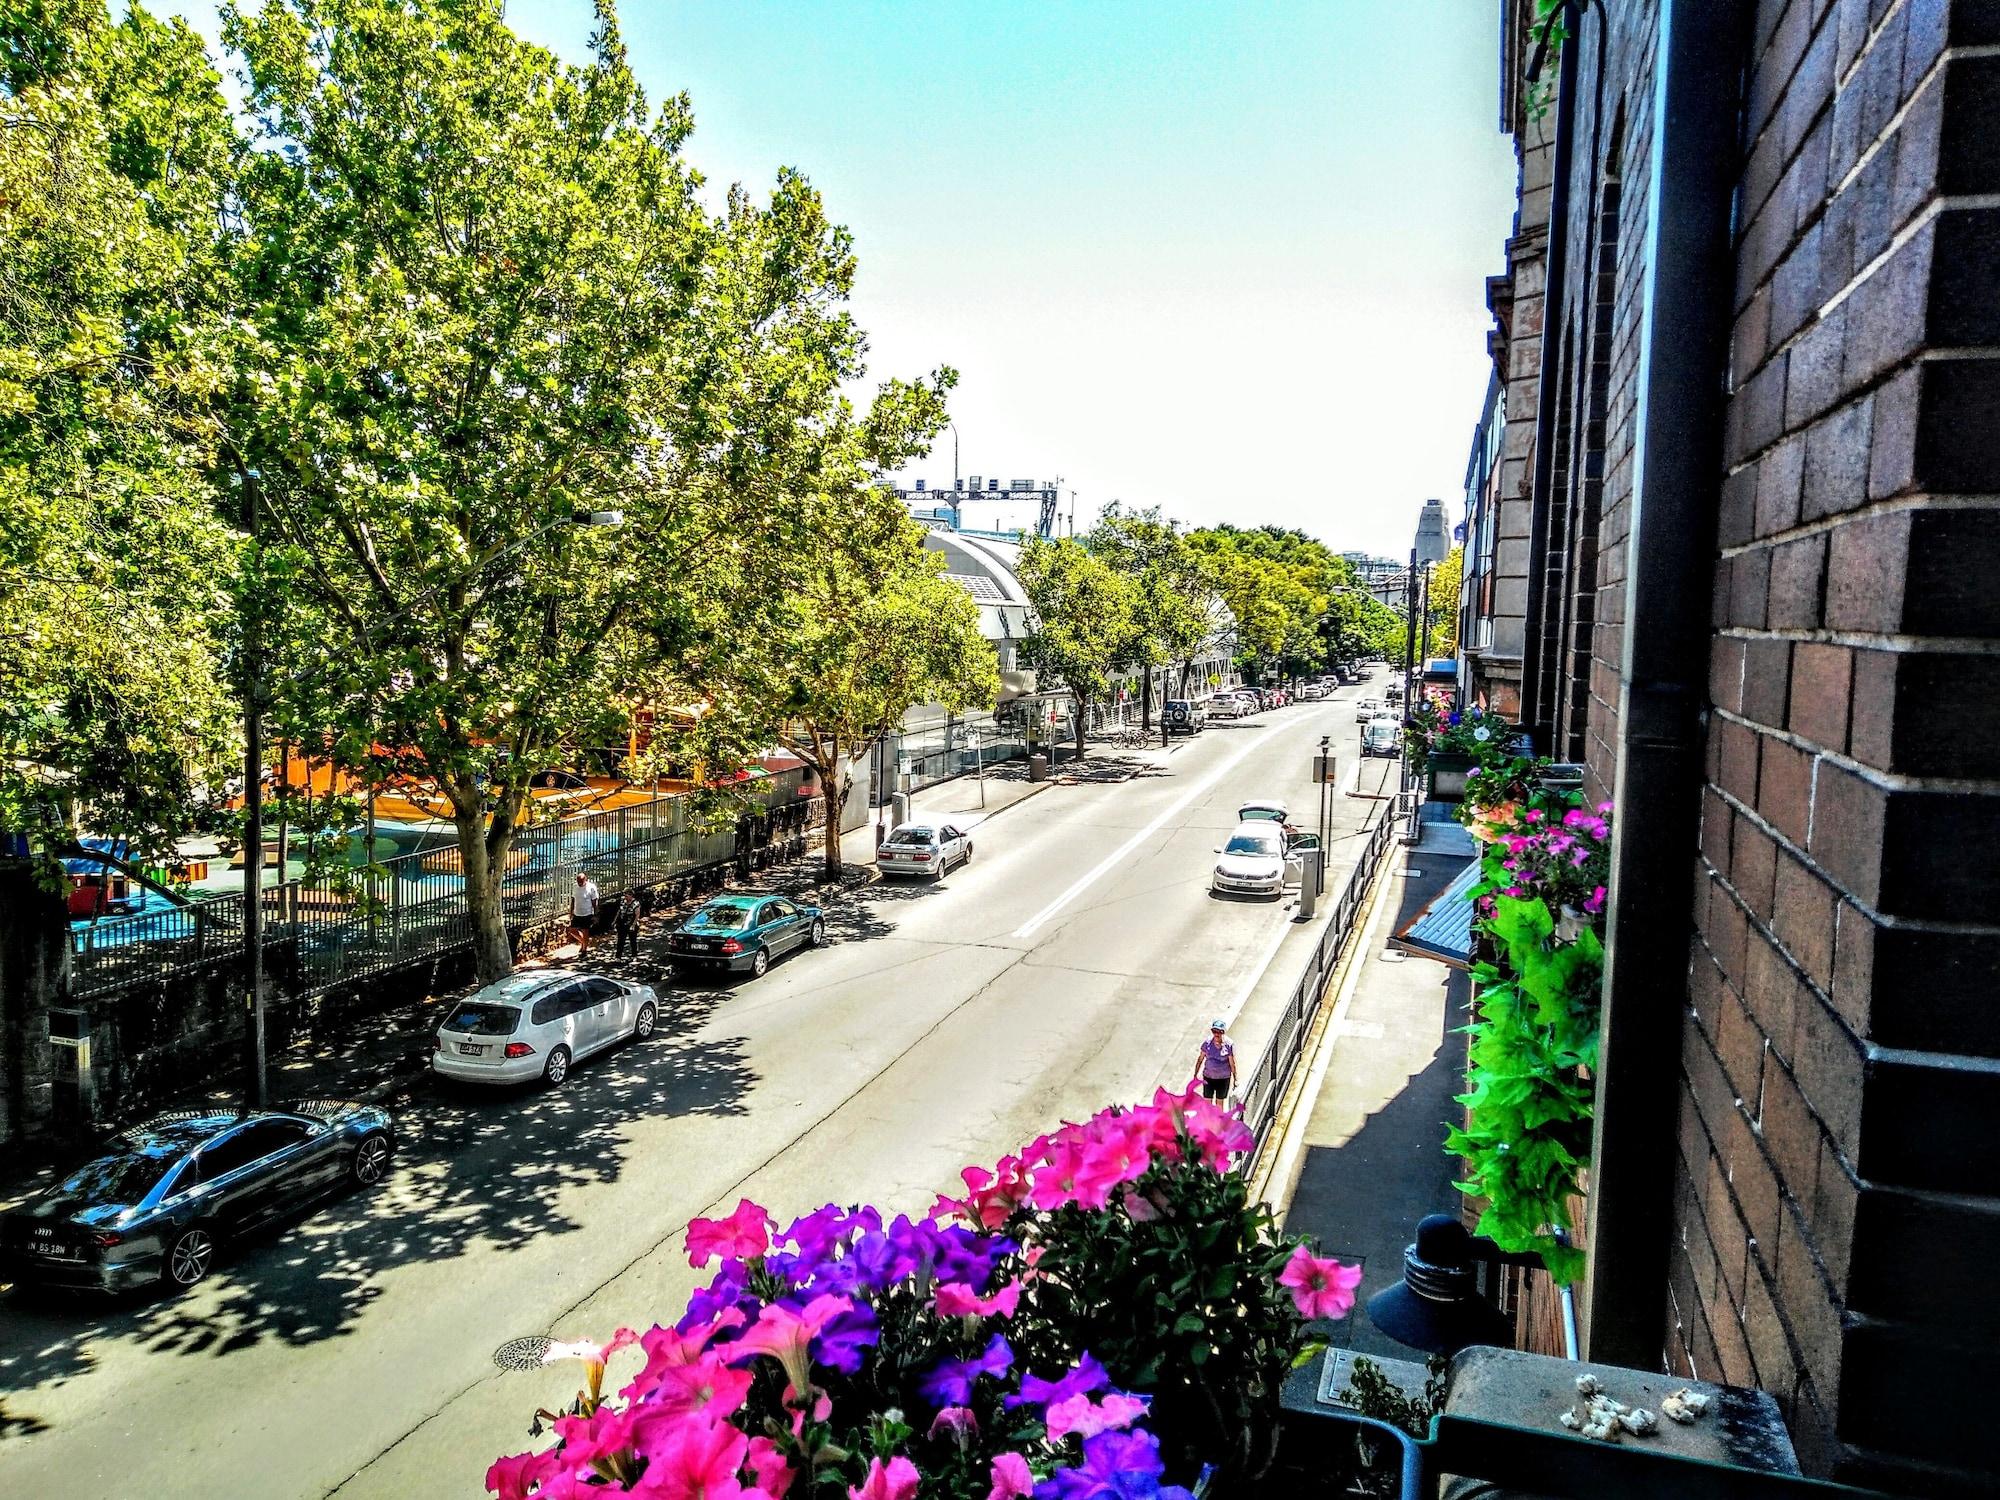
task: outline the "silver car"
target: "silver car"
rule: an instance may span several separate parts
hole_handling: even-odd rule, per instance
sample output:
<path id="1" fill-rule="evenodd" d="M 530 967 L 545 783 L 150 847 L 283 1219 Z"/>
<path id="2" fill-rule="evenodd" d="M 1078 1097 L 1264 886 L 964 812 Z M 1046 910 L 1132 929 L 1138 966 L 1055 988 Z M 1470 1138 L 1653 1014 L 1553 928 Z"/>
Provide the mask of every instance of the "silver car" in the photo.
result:
<path id="1" fill-rule="evenodd" d="M 1260 895 L 1282 897 L 1285 884 L 1287 841 L 1283 828 L 1267 820 L 1241 823 L 1218 853 L 1211 881 L 1211 890 L 1218 895 Z"/>
<path id="2" fill-rule="evenodd" d="M 644 1041 L 656 1028 L 659 1006 L 655 991 L 643 984 L 565 970 L 518 973 L 496 982 L 452 1006 L 434 1038 L 433 1068 L 441 1076 L 468 1082 L 509 1085 L 539 1078 L 552 1087 L 563 1083 L 575 1063 L 628 1037 Z"/>
<path id="3" fill-rule="evenodd" d="M 924 876 L 939 880 L 954 864 L 968 864 L 972 856 L 972 842 L 964 832 L 949 824 L 905 824 L 897 827 L 878 849 L 878 863 L 882 876 Z"/>

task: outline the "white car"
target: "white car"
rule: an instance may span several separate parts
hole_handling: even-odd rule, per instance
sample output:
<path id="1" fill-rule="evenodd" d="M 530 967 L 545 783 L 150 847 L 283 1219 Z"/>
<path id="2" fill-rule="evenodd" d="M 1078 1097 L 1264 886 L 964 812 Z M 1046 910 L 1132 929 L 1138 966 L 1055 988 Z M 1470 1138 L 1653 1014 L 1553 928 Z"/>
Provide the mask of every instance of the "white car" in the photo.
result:
<path id="1" fill-rule="evenodd" d="M 628 1037 L 642 1042 L 654 1032 L 658 1016 L 658 998 L 650 986 L 565 970 L 542 970 L 510 975 L 452 1006 L 434 1038 L 433 1069 L 442 1076 L 466 1082 L 509 1085 L 539 1078 L 551 1086 L 561 1085 L 575 1063 Z"/>
<path id="2" fill-rule="evenodd" d="M 905 824 L 897 827 L 878 849 L 878 864 L 883 877 L 922 876 L 940 880 L 952 865 L 969 864 L 973 851 L 972 842 L 964 832 L 949 824 Z"/>
<path id="3" fill-rule="evenodd" d="M 1364 698 L 1356 702 L 1355 719 L 1356 723 L 1364 723 L 1369 719 L 1384 710 L 1386 704 L 1379 698 Z"/>
<path id="4" fill-rule="evenodd" d="M 1219 895 L 1263 895 L 1281 897 L 1284 890 L 1286 836 L 1281 826 L 1268 821 L 1251 821 L 1240 824 L 1220 850 L 1213 870 L 1211 890 Z"/>
<path id="5" fill-rule="evenodd" d="M 1215 695 L 1208 701 L 1208 714 L 1211 719 L 1234 719 L 1251 715 L 1258 711 L 1256 700 L 1249 695 L 1236 692 L 1226 692 Z"/>
<path id="6" fill-rule="evenodd" d="M 1370 720 L 1362 727 L 1360 752 L 1363 757 L 1379 756 L 1394 757 L 1400 753 L 1401 724 L 1393 715 L 1383 715 Z"/>

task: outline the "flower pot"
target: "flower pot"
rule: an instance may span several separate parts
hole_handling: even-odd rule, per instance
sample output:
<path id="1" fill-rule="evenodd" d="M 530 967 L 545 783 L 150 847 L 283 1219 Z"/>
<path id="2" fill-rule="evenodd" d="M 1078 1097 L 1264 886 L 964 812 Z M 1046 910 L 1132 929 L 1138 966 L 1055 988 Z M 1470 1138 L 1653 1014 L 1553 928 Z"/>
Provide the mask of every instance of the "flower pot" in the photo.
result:
<path id="1" fill-rule="evenodd" d="M 1427 793 L 1431 800 L 1455 803 L 1463 800 L 1469 776 L 1475 764 L 1471 757 L 1448 752 L 1432 752 L 1427 761 Z"/>
<path id="2" fill-rule="evenodd" d="M 1565 902 L 1561 907 L 1554 931 L 1554 938 L 1558 943 L 1565 944 L 1574 942 L 1593 925 L 1591 916 Z"/>

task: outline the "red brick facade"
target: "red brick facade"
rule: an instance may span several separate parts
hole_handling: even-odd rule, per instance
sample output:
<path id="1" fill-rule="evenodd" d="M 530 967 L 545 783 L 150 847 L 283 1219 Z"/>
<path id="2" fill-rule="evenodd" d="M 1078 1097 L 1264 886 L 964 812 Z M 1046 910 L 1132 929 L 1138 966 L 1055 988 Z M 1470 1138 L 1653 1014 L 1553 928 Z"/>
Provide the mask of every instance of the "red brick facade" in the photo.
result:
<path id="1" fill-rule="evenodd" d="M 1693 892 L 1680 1068 L 1673 1256 L 1661 1306 L 1661 1360 L 1674 1371 L 1767 1388 L 1783 1404 L 1808 1471 L 1879 1481 L 1920 1493 L 1992 1492 L 2000 1446 L 1973 1408 L 2000 1370 L 2000 1144 L 2000 725 L 2000 4 L 1977 0 L 1746 0 L 1737 14 L 1744 29 L 1730 342 L 1715 531 L 1705 770 L 1697 826 L 1652 830 L 1661 858 L 1688 858 Z M 1575 10 L 1576 83 L 1564 277 L 1549 289 L 1542 358 L 1562 361 L 1554 407 L 1517 418 L 1554 451 L 1536 506 L 1540 537 L 1523 714 L 1558 757 L 1585 761 L 1593 793 L 1617 794 L 1620 689 L 1651 176 L 1649 164 L 1660 7 L 1654 0 L 1609 0 Z"/>

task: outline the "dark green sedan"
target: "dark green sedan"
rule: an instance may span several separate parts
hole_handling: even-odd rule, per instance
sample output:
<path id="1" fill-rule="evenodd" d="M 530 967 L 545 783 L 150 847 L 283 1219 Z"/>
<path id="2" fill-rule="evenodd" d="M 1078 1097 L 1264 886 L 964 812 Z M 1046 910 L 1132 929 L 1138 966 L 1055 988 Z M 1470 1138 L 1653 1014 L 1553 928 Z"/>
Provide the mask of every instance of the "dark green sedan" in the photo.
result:
<path id="1" fill-rule="evenodd" d="M 796 947 L 823 946 L 827 939 L 822 909 L 770 894 L 732 894 L 710 900 L 668 936 L 669 956 L 678 967 L 713 966 L 762 976 L 774 959 Z"/>

